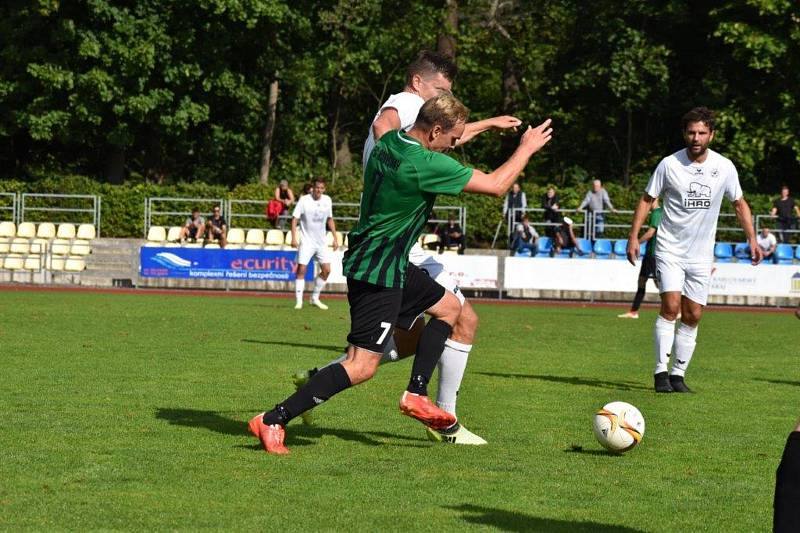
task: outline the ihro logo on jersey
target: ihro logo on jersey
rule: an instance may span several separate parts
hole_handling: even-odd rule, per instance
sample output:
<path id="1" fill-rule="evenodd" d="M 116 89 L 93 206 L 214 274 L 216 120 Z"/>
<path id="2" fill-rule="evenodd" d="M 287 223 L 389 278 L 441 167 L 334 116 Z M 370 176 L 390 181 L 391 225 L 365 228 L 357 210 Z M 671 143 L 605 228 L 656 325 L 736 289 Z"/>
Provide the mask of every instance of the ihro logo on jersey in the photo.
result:
<path id="1" fill-rule="evenodd" d="M 694 181 L 689 184 L 689 190 L 683 195 L 683 204 L 686 209 L 710 209 L 712 202 L 711 186 Z M 717 178 L 719 174 L 719 170 L 715 168 L 710 171 L 711 178 Z M 703 168 L 695 168 L 695 176 L 703 176 Z"/>

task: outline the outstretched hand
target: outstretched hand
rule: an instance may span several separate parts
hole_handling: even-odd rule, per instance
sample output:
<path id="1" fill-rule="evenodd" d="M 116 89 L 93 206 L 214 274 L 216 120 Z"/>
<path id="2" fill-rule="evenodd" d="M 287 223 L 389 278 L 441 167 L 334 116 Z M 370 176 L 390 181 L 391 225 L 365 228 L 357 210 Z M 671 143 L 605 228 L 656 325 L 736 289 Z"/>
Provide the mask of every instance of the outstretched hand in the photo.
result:
<path id="1" fill-rule="evenodd" d="M 499 130 L 512 129 L 512 131 L 516 131 L 518 127 L 522 124 L 521 120 L 515 117 L 507 115 L 492 117 L 492 127 Z"/>
<path id="2" fill-rule="evenodd" d="M 534 128 L 535 127 L 528 126 L 521 139 L 520 145 L 528 150 L 531 154 L 535 153 L 550 141 L 553 129 L 550 126 L 552 119 L 547 119 L 542 123 Z"/>

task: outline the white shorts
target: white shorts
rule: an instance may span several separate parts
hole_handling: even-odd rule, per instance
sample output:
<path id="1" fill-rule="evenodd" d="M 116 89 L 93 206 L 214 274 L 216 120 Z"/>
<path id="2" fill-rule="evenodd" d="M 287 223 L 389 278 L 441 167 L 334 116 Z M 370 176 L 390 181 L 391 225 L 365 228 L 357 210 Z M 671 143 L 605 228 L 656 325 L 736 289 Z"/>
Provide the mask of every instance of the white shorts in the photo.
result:
<path id="1" fill-rule="evenodd" d="M 434 279 L 437 283 L 456 296 L 462 307 L 464 304 L 465 298 L 457 283 L 446 269 L 444 265 L 436 260 L 434 256 L 428 254 L 423 258 L 420 256 L 410 254 L 409 257 L 410 262 L 428 273 L 429 276 Z"/>
<path id="2" fill-rule="evenodd" d="M 660 293 L 671 292 L 679 292 L 689 299 L 701 305 L 706 306 L 710 287 L 711 273 L 714 264 L 709 262 L 693 263 L 671 256 L 662 256 L 656 255 L 656 271 L 655 276 L 658 283 Z"/>
<path id="3" fill-rule="evenodd" d="M 302 241 L 299 245 L 297 255 L 297 262 L 301 265 L 308 265 L 314 257 L 321 264 L 331 264 L 333 259 L 333 254 L 331 249 L 325 245 L 321 246 L 313 245 L 305 245 Z"/>

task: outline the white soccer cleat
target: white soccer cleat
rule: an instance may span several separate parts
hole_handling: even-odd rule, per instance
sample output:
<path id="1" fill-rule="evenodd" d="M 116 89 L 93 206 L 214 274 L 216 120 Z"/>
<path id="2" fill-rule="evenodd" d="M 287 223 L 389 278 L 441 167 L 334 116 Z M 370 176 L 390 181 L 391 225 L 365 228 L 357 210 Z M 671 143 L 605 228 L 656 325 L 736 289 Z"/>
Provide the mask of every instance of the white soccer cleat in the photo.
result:
<path id="1" fill-rule="evenodd" d="M 302 302 L 298 302 L 293 308 L 297 310 L 302 309 L 303 305 Z"/>
<path id="2" fill-rule="evenodd" d="M 638 312 L 629 312 L 631 311 L 624 313 L 616 316 L 619 318 L 638 319 L 639 317 Z"/>
<path id="3" fill-rule="evenodd" d="M 320 309 L 325 310 L 329 309 L 327 305 L 322 303 L 319 299 L 312 299 L 311 301 L 310 299 L 310 304 L 319 308 Z"/>
<path id="4" fill-rule="evenodd" d="M 435 430 L 427 427 L 427 433 L 430 440 L 438 442 L 467 445 L 484 445 L 488 444 L 486 440 L 468 430 L 458 422 L 456 430 Z"/>

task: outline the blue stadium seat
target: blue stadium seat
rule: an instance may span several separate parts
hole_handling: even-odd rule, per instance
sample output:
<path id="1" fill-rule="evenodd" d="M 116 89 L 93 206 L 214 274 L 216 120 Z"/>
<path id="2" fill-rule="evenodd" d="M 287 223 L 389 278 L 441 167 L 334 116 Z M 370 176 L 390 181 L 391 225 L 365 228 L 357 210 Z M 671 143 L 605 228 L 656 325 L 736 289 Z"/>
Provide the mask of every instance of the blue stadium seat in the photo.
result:
<path id="1" fill-rule="evenodd" d="M 793 263 L 792 259 L 794 255 L 794 251 L 792 246 L 788 244 L 778 244 L 775 254 L 778 264 L 791 264 Z"/>
<path id="2" fill-rule="evenodd" d="M 578 238 L 578 246 L 583 253 L 583 255 L 579 255 L 578 253 L 574 253 L 573 257 L 584 259 L 590 259 L 592 256 L 592 242 L 588 239 Z"/>
<path id="3" fill-rule="evenodd" d="M 538 239 L 537 244 L 537 256 L 548 256 L 552 248 L 552 239 L 549 237 L 543 236 Z"/>
<path id="4" fill-rule="evenodd" d="M 800 260 L 800 245 L 796 247 L 795 252 L 795 259 L 796 259 Z"/>
<path id="5" fill-rule="evenodd" d="M 516 257 L 531 257 L 531 250 L 526 248 L 527 249 L 518 249 L 514 255 Z"/>
<path id="6" fill-rule="evenodd" d="M 612 244 L 610 240 L 606 239 L 598 239 L 594 245 L 594 253 L 596 259 L 610 259 L 612 251 Z"/>
<path id="7" fill-rule="evenodd" d="M 642 257 L 644 256 L 646 252 L 647 244 L 646 242 L 640 244 L 640 257 Z"/>
<path id="8" fill-rule="evenodd" d="M 733 254 L 733 250 L 732 246 L 728 243 L 716 243 L 714 249 L 715 262 L 728 263 L 732 261 Z"/>
<path id="9" fill-rule="evenodd" d="M 626 257 L 627 251 L 627 245 L 628 241 L 627 240 L 619 240 L 615 241 L 613 250 L 615 255 L 616 259 L 624 260 L 628 258 Z"/>
<path id="10" fill-rule="evenodd" d="M 748 243 L 739 243 L 735 245 L 734 252 L 735 257 L 740 261 L 750 261 L 750 249 Z"/>

